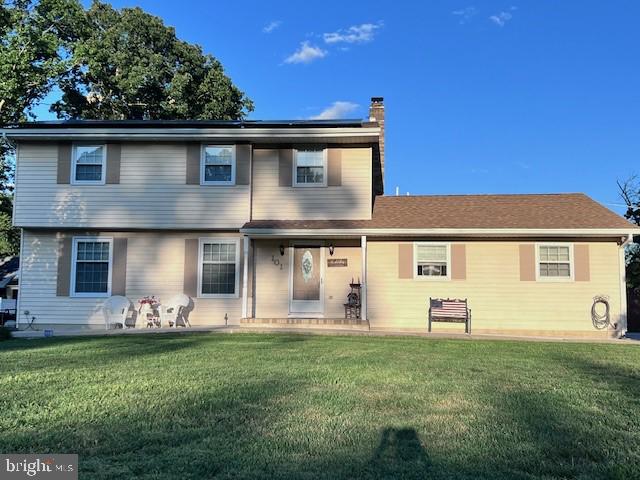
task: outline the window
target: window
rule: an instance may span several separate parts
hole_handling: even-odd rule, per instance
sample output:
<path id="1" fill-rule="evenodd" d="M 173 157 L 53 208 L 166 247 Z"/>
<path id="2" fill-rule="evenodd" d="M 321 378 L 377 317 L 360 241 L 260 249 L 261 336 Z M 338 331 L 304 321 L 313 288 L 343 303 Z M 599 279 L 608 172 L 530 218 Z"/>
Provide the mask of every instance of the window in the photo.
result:
<path id="1" fill-rule="evenodd" d="M 96 145 L 92 146 L 77 146 L 73 149 L 72 184 L 105 184 L 105 179 L 106 161 L 105 157 L 106 149 L 104 145 Z"/>
<path id="2" fill-rule="evenodd" d="M 325 149 L 299 149 L 295 150 L 294 163 L 294 186 L 327 186 L 327 158 Z"/>
<path id="3" fill-rule="evenodd" d="M 416 243 L 414 247 L 415 268 L 414 273 L 416 278 L 435 279 L 450 279 L 450 244 L 424 243 Z"/>
<path id="4" fill-rule="evenodd" d="M 573 250 L 570 244 L 542 244 L 537 246 L 538 266 L 538 278 L 546 280 L 570 280 L 573 276 Z"/>
<path id="5" fill-rule="evenodd" d="M 113 244 L 112 238 L 100 238 L 80 237 L 73 240 L 72 257 L 71 291 L 73 296 L 87 296 L 91 297 L 104 296 L 110 296 L 111 290 L 111 279 Z"/>
<path id="6" fill-rule="evenodd" d="M 200 239 L 199 254 L 200 261 L 199 270 L 199 285 L 198 290 L 201 297 L 237 297 L 239 288 L 239 246 L 240 244 L 238 239 L 214 239 Z"/>
<path id="7" fill-rule="evenodd" d="M 203 150 L 201 165 L 201 184 L 206 185 L 235 185 L 235 180 L 236 159 L 235 150 L 235 146 L 231 145 L 224 146 L 206 145 Z"/>

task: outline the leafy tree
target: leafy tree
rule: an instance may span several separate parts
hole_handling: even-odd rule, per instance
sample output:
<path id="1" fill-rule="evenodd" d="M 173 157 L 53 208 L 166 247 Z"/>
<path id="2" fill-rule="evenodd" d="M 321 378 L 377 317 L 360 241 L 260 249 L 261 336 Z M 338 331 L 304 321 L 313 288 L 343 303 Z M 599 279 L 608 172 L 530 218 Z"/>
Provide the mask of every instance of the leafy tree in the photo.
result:
<path id="1" fill-rule="evenodd" d="M 253 103 L 232 82 L 217 59 L 202 52 L 201 48 L 178 39 L 173 28 L 165 26 L 161 19 L 136 8 L 115 9 L 96 0 L 88 10 L 77 41 L 70 47 L 73 62 L 70 74 L 59 84 L 64 95 L 51 108 L 61 118 L 124 119 L 136 118 L 167 119 L 240 119 L 253 109 Z"/>
<path id="2" fill-rule="evenodd" d="M 12 196 L 9 194 L 0 194 L 0 256 L 15 255 L 19 253 L 20 241 L 20 230 L 12 226 L 12 205 L 13 207 Z"/>
<path id="3" fill-rule="evenodd" d="M 624 182 L 618 182 L 619 191 L 621 196 L 627 206 L 625 217 L 635 224 L 640 226 L 640 185 L 637 177 L 633 176 Z M 640 248 L 637 244 L 633 244 L 627 251 L 626 257 L 627 269 L 627 283 L 630 288 L 635 289 L 640 289 Z"/>
<path id="4" fill-rule="evenodd" d="M 77 0 L 16 0 L 10 1 L 0 0 L 0 125 L 12 124 L 32 117 L 32 107 L 51 91 L 54 84 L 66 71 L 66 45 L 75 39 L 78 23 L 83 15 L 83 8 Z M 0 138 L 0 254 L 17 253 L 19 242 L 19 231 L 11 226 L 13 165 L 13 146 Z"/>

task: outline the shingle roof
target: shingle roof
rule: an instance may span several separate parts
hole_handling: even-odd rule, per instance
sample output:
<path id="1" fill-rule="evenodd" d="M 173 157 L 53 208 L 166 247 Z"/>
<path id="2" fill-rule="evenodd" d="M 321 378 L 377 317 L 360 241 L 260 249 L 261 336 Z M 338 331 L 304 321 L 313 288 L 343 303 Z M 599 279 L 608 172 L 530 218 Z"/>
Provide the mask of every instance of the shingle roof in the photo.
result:
<path id="1" fill-rule="evenodd" d="M 466 195 L 402 196 L 381 196 L 376 198 L 371 220 L 325 220 L 317 221 L 295 220 L 258 220 L 247 223 L 242 228 L 281 229 L 464 229 L 619 229 L 629 231 L 637 227 L 582 193 L 563 194 Z"/>

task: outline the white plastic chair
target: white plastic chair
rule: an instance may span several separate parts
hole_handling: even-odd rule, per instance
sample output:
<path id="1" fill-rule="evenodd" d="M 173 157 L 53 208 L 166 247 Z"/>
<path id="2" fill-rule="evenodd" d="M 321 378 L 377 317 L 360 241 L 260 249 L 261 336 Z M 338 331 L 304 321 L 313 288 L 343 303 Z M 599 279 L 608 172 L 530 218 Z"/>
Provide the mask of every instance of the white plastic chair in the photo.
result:
<path id="1" fill-rule="evenodd" d="M 123 329 L 126 328 L 126 321 L 130 308 L 131 310 L 132 305 L 128 298 L 121 296 L 112 296 L 106 300 L 103 306 L 103 312 L 105 320 L 105 326 L 108 331 L 112 325 L 117 329 L 117 324 L 121 324 Z"/>
<path id="2" fill-rule="evenodd" d="M 170 298 L 168 301 L 161 304 L 160 309 L 161 326 L 167 325 L 167 326 L 177 328 L 178 319 L 183 312 L 183 310 L 189 307 L 191 301 L 190 297 L 185 294 L 179 294 Z M 185 326 L 190 325 L 186 316 L 182 315 L 183 321 Z"/>

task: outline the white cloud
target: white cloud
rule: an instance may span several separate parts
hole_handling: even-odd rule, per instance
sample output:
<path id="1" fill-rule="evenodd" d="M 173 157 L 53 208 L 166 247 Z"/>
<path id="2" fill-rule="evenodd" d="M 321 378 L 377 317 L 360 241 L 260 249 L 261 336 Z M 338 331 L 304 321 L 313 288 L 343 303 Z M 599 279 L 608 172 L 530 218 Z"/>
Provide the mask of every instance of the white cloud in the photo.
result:
<path id="1" fill-rule="evenodd" d="M 320 114 L 310 117 L 310 119 L 315 120 L 321 120 L 334 119 L 345 118 L 345 116 L 356 110 L 360 106 L 357 104 L 352 102 L 346 101 L 335 101 L 332 105 L 324 109 Z"/>
<path id="2" fill-rule="evenodd" d="M 303 41 L 300 45 L 299 49 L 289 56 L 283 62 L 291 64 L 304 63 L 309 63 L 317 59 L 323 58 L 327 55 L 327 51 L 323 50 L 316 46 L 312 45 L 307 41 Z"/>
<path id="3" fill-rule="evenodd" d="M 459 17 L 459 23 L 462 24 L 468 23 L 477 13 L 477 9 L 472 6 L 457 10 L 451 12 L 453 15 Z"/>
<path id="4" fill-rule="evenodd" d="M 328 44 L 345 43 L 364 43 L 372 41 L 378 29 L 382 27 L 382 21 L 376 24 L 368 23 L 352 26 L 345 30 L 339 30 L 335 32 L 325 33 L 323 35 L 324 42 Z"/>
<path id="5" fill-rule="evenodd" d="M 263 33 L 270 33 L 279 28 L 282 23 L 280 20 L 274 20 L 269 23 L 265 26 L 262 28 Z"/>
<path id="6" fill-rule="evenodd" d="M 489 19 L 491 21 L 497 25 L 501 27 L 503 27 L 506 23 L 512 19 L 513 15 L 509 12 L 501 11 L 500 13 L 490 16 Z M 515 7 L 512 7 L 511 10 L 515 10 Z"/>

